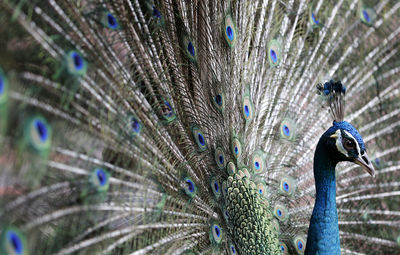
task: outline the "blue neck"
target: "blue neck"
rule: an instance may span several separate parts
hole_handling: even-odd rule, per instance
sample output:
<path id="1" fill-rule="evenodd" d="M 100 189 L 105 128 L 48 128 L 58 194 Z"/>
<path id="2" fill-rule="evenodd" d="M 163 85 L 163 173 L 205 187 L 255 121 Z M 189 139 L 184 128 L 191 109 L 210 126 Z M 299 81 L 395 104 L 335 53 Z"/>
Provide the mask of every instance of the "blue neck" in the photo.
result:
<path id="1" fill-rule="evenodd" d="M 314 158 L 314 174 L 316 189 L 316 199 L 310 223 L 307 240 L 306 250 L 305 254 L 317 254 L 321 255 L 330 254 L 328 255 L 340 254 L 340 245 L 338 219 L 336 205 L 336 188 L 335 167 L 337 162 L 331 158 L 331 154 L 326 145 L 324 138 L 321 138 L 317 146 Z"/>

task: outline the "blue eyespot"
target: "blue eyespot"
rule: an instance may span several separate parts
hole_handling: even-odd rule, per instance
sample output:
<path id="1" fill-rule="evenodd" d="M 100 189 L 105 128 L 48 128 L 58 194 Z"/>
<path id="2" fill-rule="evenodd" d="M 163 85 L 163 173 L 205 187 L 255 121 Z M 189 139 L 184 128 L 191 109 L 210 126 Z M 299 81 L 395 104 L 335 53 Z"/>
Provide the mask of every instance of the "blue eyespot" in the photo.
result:
<path id="1" fill-rule="evenodd" d="M 47 140 L 48 136 L 48 131 L 46 125 L 42 120 L 38 119 L 34 120 L 34 125 L 36 129 L 37 133 L 39 136 L 41 142 L 45 142 Z"/>
<path id="2" fill-rule="evenodd" d="M 189 179 L 184 180 L 186 181 L 186 183 L 188 191 L 192 193 L 193 191 L 194 193 L 195 187 L 195 186 L 193 182 Z"/>
<path id="3" fill-rule="evenodd" d="M 214 182 L 214 189 L 218 192 L 219 191 L 219 187 L 217 182 Z"/>
<path id="4" fill-rule="evenodd" d="M 210 180 L 210 185 L 213 193 L 217 201 L 221 197 L 221 193 L 220 186 L 218 180 L 214 177 L 213 176 Z"/>
<path id="5" fill-rule="evenodd" d="M 202 132 L 199 127 L 195 126 L 193 126 L 192 129 L 192 134 L 195 141 L 197 145 L 200 152 L 202 152 L 206 150 L 207 148 L 207 144 L 204 136 Z"/>
<path id="6" fill-rule="evenodd" d="M 200 132 L 198 135 L 198 140 L 200 144 L 201 145 L 205 145 L 205 141 L 203 136 Z"/>
<path id="7" fill-rule="evenodd" d="M 12 230 L 8 230 L 6 233 L 6 237 L 9 244 L 13 249 L 15 253 L 16 254 L 21 255 L 19 254 L 23 254 L 24 248 L 23 242 L 19 235 L 14 231 Z"/>
<path id="8" fill-rule="evenodd" d="M 108 26 L 113 29 L 114 29 L 118 27 L 118 22 L 114 16 L 110 13 L 107 14 L 107 18 Z"/>
<path id="9" fill-rule="evenodd" d="M 264 153 L 262 153 L 264 152 L 260 150 L 254 153 L 251 163 L 252 165 L 252 170 L 255 174 L 259 174 L 263 173 L 266 168 L 264 165 L 265 165 L 265 158 L 266 158 Z"/>
<path id="10" fill-rule="evenodd" d="M 152 13 L 155 18 L 160 19 L 161 19 L 161 14 L 157 8 L 153 5 L 152 8 L 153 8 L 153 12 Z"/>
<path id="11" fill-rule="evenodd" d="M 271 67 L 275 67 L 278 65 L 279 65 L 281 57 L 281 49 L 280 40 L 282 40 L 278 38 L 276 39 L 272 39 L 268 44 L 268 49 L 267 53 L 269 62 Z"/>
<path id="12" fill-rule="evenodd" d="M 160 107 L 160 111 L 162 116 L 164 119 L 164 121 L 170 122 L 174 120 L 176 117 L 175 113 L 171 105 L 168 101 L 164 101 L 164 104 Z"/>
<path id="13" fill-rule="evenodd" d="M 211 225 L 210 234 L 210 239 L 213 243 L 218 244 L 220 244 L 222 240 L 222 230 L 218 224 L 215 223 Z"/>
<path id="14" fill-rule="evenodd" d="M 220 230 L 218 226 L 214 226 L 215 234 L 216 232 L 217 237 L 220 237 L 220 233 L 221 235 Z"/>
<path id="15" fill-rule="evenodd" d="M 229 242 L 229 254 L 232 255 L 238 254 L 236 252 L 236 249 L 233 243 L 231 242 Z"/>
<path id="16" fill-rule="evenodd" d="M 109 173 L 105 170 L 99 167 L 95 169 L 94 170 L 91 175 L 90 179 L 90 183 L 98 190 L 96 191 L 102 192 L 107 191 L 109 187 Z"/>
<path id="17" fill-rule="evenodd" d="M 378 165 L 380 165 L 380 159 L 378 158 L 375 159 L 375 164 Z"/>
<path id="18" fill-rule="evenodd" d="M 283 129 L 282 127 L 284 135 L 286 136 L 290 136 L 290 130 L 288 126 L 287 125 L 283 125 Z"/>
<path id="19" fill-rule="evenodd" d="M 217 147 L 215 150 L 215 156 L 214 154 L 215 160 L 219 169 L 221 169 L 225 168 L 226 163 L 225 160 L 225 155 L 223 149 L 221 147 Z"/>
<path id="20" fill-rule="evenodd" d="M 231 42 L 234 38 L 234 36 L 233 31 L 231 26 L 227 26 L 226 29 L 226 33 L 230 41 L 231 39 Z"/>
<path id="21" fill-rule="evenodd" d="M 170 106 L 169 102 L 165 101 L 164 105 L 167 106 L 168 110 L 164 113 L 164 116 L 169 117 L 171 117 L 173 115 L 173 111 L 171 105 Z"/>
<path id="22" fill-rule="evenodd" d="M 195 197 L 197 190 L 195 183 L 194 183 L 190 177 L 187 177 L 183 179 L 183 189 L 186 194 L 187 195 L 191 198 Z"/>
<path id="23" fill-rule="evenodd" d="M 248 118 L 249 116 L 250 112 L 249 114 L 249 109 L 248 105 L 245 105 L 244 108 L 245 114 Z"/>
<path id="24" fill-rule="evenodd" d="M 78 71 L 82 70 L 84 66 L 84 62 L 82 58 L 78 53 L 73 51 L 70 55 L 73 61 L 75 69 Z"/>
<path id="25" fill-rule="evenodd" d="M 221 154 L 219 157 L 219 160 L 220 164 L 224 164 L 224 158 Z"/>
<path id="26" fill-rule="evenodd" d="M 372 21 L 371 20 L 367 11 L 365 10 L 363 10 L 362 13 L 364 17 L 364 18 L 368 23 Z"/>
<path id="27" fill-rule="evenodd" d="M 375 22 L 377 15 L 375 9 L 369 7 L 364 5 L 362 5 L 359 13 L 361 21 L 365 24 L 369 26 L 370 26 Z"/>
<path id="28" fill-rule="evenodd" d="M 299 250 L 303 250 L 303 244 L 300 240 L 297 244 L 297 246 Z"/>
<path id="29" fill-rule="evenodd" d="M 278 62 L 277 61 L 277 56 L 275 51 L 271 49 L 270 51 L 270 55 L 271 59 L 273 62 L 274 63 Z"/>
<path id="30" fill-rule="evenodd" d="M 129 123 L 130 127 L 133 132 L 134 135 L 139 134 L 141 130 L 141 125 L 137 118 L 133 116 L 130 116 Z"/>
<path id="31" fill-rule="evenodd" d="M 319 20 L 316 19 L 314 12 L 312 12 L 311 16 L 312 20 L 315 24 L 319 25 L 320 21 L 319 23 Z"/>
<path id="32" fill-rule="evenodd" d="M 279 248 L 281 252 L 281 254 L 286 255 L 288 254 L 288 249 L 285 243 L 281 241 L 279 244 Z"/>
<path id="33" fill-rule="evenodd" d="M 65 56 L 65 60 L 68 73 L 75 76 L 81 76 L 86 74 L 87 68 L 87 63 L 84 59 L 81 54 L 76 51 L 69 51 Z M 107 19 L 105 15 L 103 15 L 103 19 L 101 20 Z M 108 21 L 106 20 L 107 21 L 102 21 L 102 23 L 106 22 L 106 26 Z"/>
<path id="34" fill-rule="evenodd" d="M 293 241 L 295 247 L 297 252 L 300 254 L 303 254 L 305 249 L 305 241 L 304 237 L 300 236 L 296 236 Z"/>
<path id="35" fill-rule="evenodd" d="M 103 169 L 99 168 L 96 170 L 96 174 L 99 184 L 101 185 L 99 186 L 104 186 L 107 182 L 107 175 Z"/>
<path id="36" fill-rule="evenodd" d="M 189 42 L 187 46 L 187 48 L 188 52 L 192 55 L 193 58 L 195 55 L 195 49 L 192 43 L 193 42 Z"/>
<path id="37" fill-rule="evenodd" d="M 283 187 L 285 191 L 289 191 L 289 184 L 286 182 L 284 182 L 283 185 Z"/>
<path id="38" fill-rule="evenodd" d="M 280 190 L 284 195 L 288 196 L 292 196 L 295 194 L 296 188 L 296 180 L 293 178 L 289 176 L 283 176 L 281 180 L 280 181 Z"/>
<path id="39" fill-rule="evenodd" d="M 281 122 L 280 129 L 281 137 L 287 140 L 291 141 L 295 141 L 296 139 L 296 124 L 294 120 L 287 118 L 286 118 Z"/>
<path id="40" fill-rule="evenodd" d="M 223 113 L 224 111 L 225 106 L 225 102 L 224 93 L 223 94 L 222 90 L 218 90 L 214 96 L 213 95 L 212 101 L 213 105 L 221 112 Z"/>
<path id="41" fill-rule="evenodd" d="M 231 151 L 233 151 L 233 155 L 236 159 L 240 159 L 238 158 L 240 157 L 242 153 L 242 149 L 241 144 L 238 138 L 239 137 L 233 137 L 231 145 Z"/>
<path id="42" fill-rule="evenodd" d="M 222 97 L 219 93 L 218 95 L 216 95 L 215 99 L 216 103 L 220 106 L 222 106 Z"/>
<path id="43" fill-rule="evenodd" d="M 287 220 L 289 215 L 288 216 L 288 211 L 286 207 L 282 204 L 279 203 L 275 205 L 274 210 L 274 214 L 277 219 L 281 221 L 285 221 Z"/>
<path id="44" fill-rule="evenodd" d="M 47 123 L 46 119 L 41 116 L 34 116 L 34 117 L 28 120 L 26 126 L 25 132 L 23 133 L 27 136 L 27 140 L 28 138 L 32 147 L 40 153 L 44 153 L 44 155 L 47 155 L 47 153 L 51 145 L 51 133 L 52 133 L 50 125 Z"/>
<path id="45" fill-rule="evenodd" d="M 243 96 L 242 107 L 242 113 L 244 118 L 246 122 L 247 123 L 253 119 L 253 107 L 250 96 L 247 91 L 247 93 Z"/>
<path id="46" fill-rule="evenodd" d="M 228 174 L 231 175 L 235 173 L 236 173 L 236 165 L 231 161 L 227 163 L 226 169 Z"/>
<path id="47" fill-rule="evenodd" d="M 225 16 L 224 23 L 224 29 L 222 30 L 226 41 L 230 48 L 232 48 L 235 46 L 237 39 L 237 33 L 233 18 L 232 18 L 230 14 L 228 14 Z"/>

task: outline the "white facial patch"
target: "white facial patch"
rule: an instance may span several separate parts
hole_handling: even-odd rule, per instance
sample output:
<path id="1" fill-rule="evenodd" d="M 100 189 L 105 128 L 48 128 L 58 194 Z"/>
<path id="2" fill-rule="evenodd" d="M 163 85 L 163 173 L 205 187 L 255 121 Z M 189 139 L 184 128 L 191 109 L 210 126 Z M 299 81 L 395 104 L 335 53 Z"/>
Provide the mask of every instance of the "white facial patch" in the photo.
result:
<path id="1" fill-rule="evenodd" d="M 356 144 L 357 154 L 360 155 L 360 149 L 359 145 L 357 141 L 350 133 L 345 130 L 344 131 L 348 137 L 351 137 L 355 143 Z"/>
<path id="2" fill-rule="evenodd" d="M 337 135 L 336 142 L 336 146 L 338 150 L 338 151 L 345 155 L 347 157 L 348 157 L 348 153 L 346 149 L 343 147 L 342 138 L 341 132 L 339 128 L 335 133 L 336 137 Z"/>

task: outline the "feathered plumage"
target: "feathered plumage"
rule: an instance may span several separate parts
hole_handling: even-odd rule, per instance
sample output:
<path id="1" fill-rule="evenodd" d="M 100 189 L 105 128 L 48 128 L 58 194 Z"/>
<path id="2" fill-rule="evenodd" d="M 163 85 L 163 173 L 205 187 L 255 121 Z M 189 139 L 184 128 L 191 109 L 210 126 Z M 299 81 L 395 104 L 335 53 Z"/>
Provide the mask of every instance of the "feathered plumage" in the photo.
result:
<path id="1" fill-rule="evenodd" d="M 400 248 L 399 166 L 400 154 L 400 63 L 399 58 L 400 28 L 400 2 L 387 0 L 299 1 L 184 1 L 118 0 L 111 1 L 0 0 L 0 207 L 0 254 L 301 254 L 306 253 L 333 254 L 397 254 Z M 318 185 L 318 170 L 326 166 L 329 158 L 335 162 L 329 173 L 331 187 L 328 193 Z M 342 161 L 362 162 L 377 171 L 374 179 L 351 163 L 335 163 Z M 318 210 L 321 201 L 329 203 L 333 217 L 329 218 Z M 317 145 L 323 139 L 330 153 L 318 153 Z M 346 92 L 346 109 L 341 95 Z"/>

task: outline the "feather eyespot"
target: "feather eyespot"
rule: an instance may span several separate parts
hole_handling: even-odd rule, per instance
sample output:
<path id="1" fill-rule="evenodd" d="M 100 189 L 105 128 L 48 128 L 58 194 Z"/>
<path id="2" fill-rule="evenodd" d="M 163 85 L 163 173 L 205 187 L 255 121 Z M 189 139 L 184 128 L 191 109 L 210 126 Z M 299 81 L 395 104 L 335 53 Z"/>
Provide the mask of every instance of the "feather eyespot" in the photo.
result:
<path id="1" fill-rule="evenodd" d="M 217 224 L 215 223 L 211 225 L 210 234 L 210 238 L 212 242 L 216 244 L 220 244 L 222 240 L 222 230 L 220 226 Z"/>
<path id="2" fill-rule="evenodd" d="M 296 189 L 296 181 L 292 178 L 288 176 L 285 176 L 281 179 L 280 184 L 280 191 L 285 195 L 286 195 L 290 196 L 294 194 Z"/>
<path id="3" fill-rule="evenodd" d="M 139 135 L 141 130 L 142 126 L 138 119 L 134 116 L 129 116 L 128 120 L 128 124 L 130 129 L 130 134 L 134 136 Z"/>
<path id="4" fill-rule="evenodd" d="M 281 252 L 281 254 L 285 254 L 284 255 L 288 254 L 288 249 L 285 243 L 284 242 L 280 242 L 279 247 L 279 248 Z"/>
<path id="5" fill-rule="evenodd" d="M 280 129 L 280 133 L 282 138 L 286 140 L 293 141 L 295 140 L 296 132 L 296 125 L 293 119 L 286 118 L 281 122 Z"/>
<path id="6" fill-rule="evenodd" d="M 228 163 L 226 167 L 227 172 L 229 175 L 233 175 L 236 171 L 236 167 L 234 163 L 231 161 L 229 162 Z"/>
<path id="7" fill-rule="evenodd" d="M 298 254 L 304 254 L 305 248 L 305 239 L 301 236 L 296 236 L 293 241 L 293 243 Z"/>
<path id="8" fill-rule="evenodd" d="M 7 254 L 14 254 L 18 255 L 27 254 L 26 247 L 26 241 L 24 236 L 23 235 L 17 228 L 13 227 L 7 227 L 2 234 L 2 243 L 0 246 L 2 246 L 6 253 Z"/>
<path id="9" fill-rule="evenodd" d="M 189 37 L 189 36 L 185 34 L 185 35 L 182 36 L 181 41 L 182 50 L 183 50 L 185 54 L 191 62 L 196 63 L 197 61 L 197 51 L 196 42 Z"/>
<path id="10" fill-rule="evenodd" d="M 152 13 L 154 18 L 161 19 L 162 17 L 161 13 L 160 12 L 156 7 L 156 6 L 153 5 L 152 8 Z"/>
<path id="11" fill-rule="evenodd" d="M 253 173 L 258 174 L 263 173 L 265 169 L 264 165 L 265 157 L 263 152 L 261 151 L 257 151 L 259 152 L 256 152 L 252 159 L 252 169 Z"/>
<path id="12" fill-rule="evenodd" d="M 217 96 L 216 94 L 215 100 L 217 104 L 217 105 L 222 106 L 222 97 L 219 93 Z"/>
<path id="13" fill-rule="evenodd" d="M 191 56 L 192 55 L 194 58 L 195 54 L 195 49 L 192 42 L 189 42 L 187 46 L 187 49 Z"/>
<path id="14" fill-rule="evenodd" d="M 99 192 L 103 191 L 107 191 L 109 187 L 109 173 L 105 170 L 101 168 L 96 168 L 92 173 L 90 178 L 90 182 Z"/>
<path id="15" fill-rule="evenodd" d="M 242 146 L 240 140 L 239 141 L 238 137 L 233 137 L 231 145 L 231 149 L 234 157 L 238 160 L 240 157 L 242 153 Z"/>
<path id="16" fill-rule="evenodd" d="M 73 75 L 77 76 L 81 76 L 85 74 L 87 69 L 87 64 L 83 57 L 82 58 L 81 54 L 76 51 L 70 51 L 66 56 L 66 61 L 68 72 Z"/>
<path id="17" fill-rule="evenodd" d="M 51 137 L 52 131 L 50 126 L 47 122 L 46 119 L 41 116 L 36 116 L 31 119 L 27 127 L 26 135 L 27 135 L 29 140 L 32 147 L 39 152 L 47 152 L 50 147 L 51 143 Z"/>
<path id="18" fill-rule="evenodd" d="M 225 17 L 224 36 L 228 44 L 231 48 L 235 46 L 237 40 L 236 27 L 232 18 L 229 14 Z"/>
<path id="19" fill-rule="evenodd" d="M 221 194 L 221 188 L 219 183 L 215 177 L 214 177 L 212 178 L 211 179 L 210 184 L 212 191 L 214 195 L 217 200 L 220 198 Z"/>
<path id="20" fill-rule="evenodd" d="M 265 184 L 266 183 L 258 183 L 256 189 L 257 187 L 257 190 L 258 194 L 262 196 L 266 196 L 267 192 L 267 188 Z"/>
<path id="21" fill-rule="evenodd" d="M 276 218 L 281 221 L 285 221 L 287 220 L 289 215 L 288 216 L 288 211 L 286 207 L 282 204 L 279 203 L 275 205 L 274 210 L 273 212 Z"/>
<path id="22" fill-rule="evenodd" d="M 174 110 L 169 101 L 165 100 L 164 101 L 159 108 L 160 114 L 163 119 L 164 122 L 169 123 L 176 119 L 176 114 Z"/>
<path id="23" fill-rule="evenodd" d="M 223 113 L 224 112 L 225 104 L 225 98 L 224 94 L 220 89 L 219 92 L 218 90 L 214 96 L 213 95 L 212 101 L 213 105 L 221 112 Z"/>
<path id="24" fill-rule="evenodd" d="M 221 147 L 217 147 L 215 151 L 215 160 L 219 169 L 221 169 L 225 168 L 226 164 L 226 161 L 224 152 L 222 148 Z"/>
<path id="25" fill-rule="evenodd" d="M 243 116 L 246 122 L 246 123 L 252 120 L 253 116 L 253 107 L 250 96 L 251 95 L 248 94 L 244 95 L 242 103 L 242 110 Z"/>
<path id="26" fill-rule="evenodd" d="M 198 150 L 201 152 L 205 151 L 207 148 L 207 143 L 204 136 L 203 132 L 201 131 L 199 127 L 195 126 L 193 126 L 192 129 L 192 134 L 195 141 L 198 147 Z"/>
<path id="27" fill-rule="evenodd" d="M 280 61 L 281 55 L 281 48 L 280 44 L 277 39 L 272 39 L 268 44 L 268 57 L 271 67 L 274 67 L 278 65 Z"/>
<path id="28" fill-rule="evenodd" d="M 377 15 L 374 9 L 369 7 L 363 6 L 361 6 L 360 10 L 359 8 L 359 13 L 361 21 L 365 24 L 369 26 L 372 26 L 375 21 Z"/>
<path id="29" fill-rule="evenodd" d="M 316 17 L 314 13 L 315 12 L 312 12 L 311 17 L 312 20 L 314 24 L 319 25 L 320 22 L 319 21 Z"/>
<path id="30" fill-rule="evenodd" d="M 193 182 L 191 178 L 187 177 L 183 179 L 183 187 L 185 194 L 192 198 L 195 196 L 197 189 L 195 183 Z"/>
<path id="31" fill-rule="evenodd" d="M 230 242 L 229 245 L 229 251 L 230 255 L 234 255 L 237 254 L 236 249 L 233 243 Z"/>
<path id="32" fill-rule="evenodd" d="M 101 22 L 104 27 L 114 30 L 119 28 L 119 23 L 117 19 L 114 15 L 107 11 L 104 11 L 102 14 Z"/>

